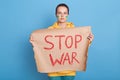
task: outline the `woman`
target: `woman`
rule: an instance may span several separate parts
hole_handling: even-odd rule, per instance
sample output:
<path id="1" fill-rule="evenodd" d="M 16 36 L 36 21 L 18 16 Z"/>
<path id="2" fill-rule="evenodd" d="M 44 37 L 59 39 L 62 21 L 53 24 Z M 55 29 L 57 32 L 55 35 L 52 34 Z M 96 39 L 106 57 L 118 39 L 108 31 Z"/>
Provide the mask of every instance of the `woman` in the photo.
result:
<path id="1" fill-rule="evenodd" d="M 69 7 L 65 4 L 59 4 L 56 8 L 56 13 L 55 13 L 57 18 L 57 22 L 55 22 L 52 26 L 48 27 L 48 29 L 63 28 L 74 28 L 74 27 L 73 23 L 69 22 L 67 22 L 67 18 L 69 14 Z M 66 71 L 62 71 L 58 72 L 48 73 L 49 79 L 52 80 L 74 80 L 75 74 L 76 76 L 76 71 L 72 71 L 68 70 L 70 71 L 67 70 Z M 88 40 L 91 44 L 91 42 L 93 39 L 93 35 L 91 34 L 88 36 Z"/>

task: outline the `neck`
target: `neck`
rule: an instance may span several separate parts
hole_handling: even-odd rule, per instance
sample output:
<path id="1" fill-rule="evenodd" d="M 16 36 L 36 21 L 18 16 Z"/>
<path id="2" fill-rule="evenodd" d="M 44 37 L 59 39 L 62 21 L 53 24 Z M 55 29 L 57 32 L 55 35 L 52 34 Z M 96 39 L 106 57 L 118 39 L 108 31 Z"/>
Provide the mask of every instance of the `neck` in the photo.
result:
<path id="1" fill-rule="evenodd" d="M 66 22 L 60 23 L 59 21 L 58 24 L 61 28 L 65 28 L 67 26 Z"/>

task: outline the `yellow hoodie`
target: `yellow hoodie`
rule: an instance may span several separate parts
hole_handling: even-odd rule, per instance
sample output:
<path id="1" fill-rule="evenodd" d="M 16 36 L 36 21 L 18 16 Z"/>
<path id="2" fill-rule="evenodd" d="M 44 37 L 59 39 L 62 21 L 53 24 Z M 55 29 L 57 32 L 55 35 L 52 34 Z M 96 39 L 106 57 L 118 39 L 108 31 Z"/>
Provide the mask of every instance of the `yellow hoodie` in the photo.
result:
<path id="1" fill-rule="evenodd" d="M 75 76 L 76 75 L 76 71 L 65 70 L 65 71 L 56 72 L 48 73 L 48 76 Z M 61 28 L 56 21 L 52 26 L 48 27 L 48 29 L 50 29 Z M 74 27 L 73 23 L 69 22 L 67 22 L 67 24 L 66 28 L 74 28 Z"/>

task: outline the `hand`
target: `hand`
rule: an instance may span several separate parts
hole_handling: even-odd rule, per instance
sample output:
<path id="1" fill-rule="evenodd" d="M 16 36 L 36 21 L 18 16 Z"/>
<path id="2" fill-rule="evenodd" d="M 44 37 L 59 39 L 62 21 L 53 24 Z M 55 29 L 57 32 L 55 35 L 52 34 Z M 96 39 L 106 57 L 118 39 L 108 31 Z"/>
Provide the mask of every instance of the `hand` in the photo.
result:
<path id="1" fill-rule="evenodd" d="M 32 36 L 31 35 L 29 40 L 33 47 L 35 46 L 35 42 Z"/>
<path id="2" fill-rule="evenodd" d="M 91 44 L 92 40 L 93 42 L 94 36 L 91 32 L 87 38 Z"/>
<path id="3" fill-rule="evenodd" d="M 32 37 L 31 35 L 29 41 L 32 43 L 34 41 Z"/>

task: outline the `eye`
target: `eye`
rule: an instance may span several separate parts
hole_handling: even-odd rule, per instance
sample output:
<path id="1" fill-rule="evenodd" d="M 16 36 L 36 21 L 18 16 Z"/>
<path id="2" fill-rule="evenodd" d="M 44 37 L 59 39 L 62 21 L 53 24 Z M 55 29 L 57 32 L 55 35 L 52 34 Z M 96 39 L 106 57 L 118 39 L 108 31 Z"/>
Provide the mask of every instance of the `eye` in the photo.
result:
<path id="1" fill-rule="evenodd" d="M 64 12 L 64 14 L 69 14 L 66 12 Z"/>
<path id="2" fill-rule="evenodd" d="M 57 14 L 61 14 L 61 12 L 57 12 Z"/>

